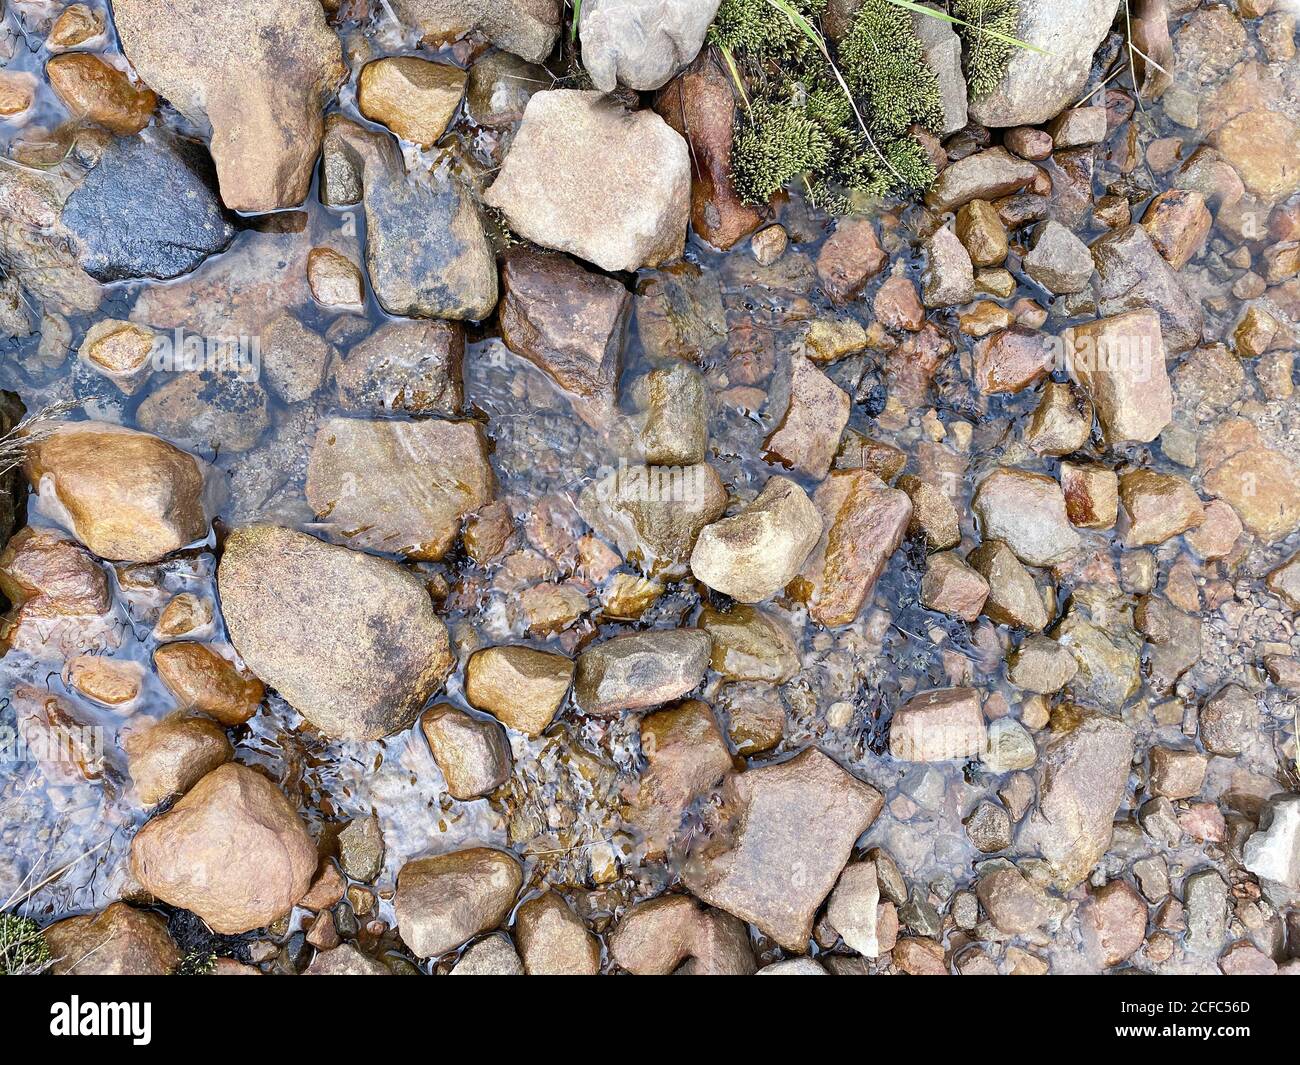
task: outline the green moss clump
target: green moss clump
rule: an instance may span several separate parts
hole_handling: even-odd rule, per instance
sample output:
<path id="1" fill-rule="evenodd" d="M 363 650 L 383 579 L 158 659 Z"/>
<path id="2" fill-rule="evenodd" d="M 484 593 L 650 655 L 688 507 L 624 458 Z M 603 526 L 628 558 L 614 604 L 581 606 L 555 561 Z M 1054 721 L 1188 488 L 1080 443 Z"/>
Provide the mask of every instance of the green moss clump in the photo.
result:
<path id="1" fill-rule="evenodd" d="M 767 0 L 723 0 L 708 34 L 709 43 L 726 49 L 735 54 L 744 54 L 752 61 L 760 62 L 771 59 L 789 59 L 803 55 L 814 47 L 785 14 Z M 812 23 L 824 12 L 828 0 L 789 0 L 790 6 Z"/>
<path id="2" fill-rule="evenodd" d="M 16 975 L 33 974 L 42 971 L 50 959 L 50 952 L 39 925 L 31 919 L 4 912 L 0 917 L 0 975 Z"/>
<path id="3" fill-rule="evenodd" d="M 184 956 L 173 971 L 173 975 L 185 976 L 210 975 L 214 974 L 217 957 L 216 952 L 198 950 L 190 952 Z"/>
<path id="4" fill-rule="evenodd" d="M 787 102 L 755 101 L 748 113 L 740 116 L 732 151 L 733 186 L 742 199 L 752 204 L 763 204 L 790 181 L 801 175 L 824 169 L 830 157 L 831 143 L 820 125 L 799 105 Z"/>
<path id="5" fill-rule="evenodd" d="M 970 25 L 957 27 L 965 45 L 967 81 L 972 98 L 978 99 L 992 92 L 1004 75 L 1016 46 L 992 36 L 986 30 L 1013 37 L 1017 34 L 1019 22 L 1019 0 L 953 0 L 952 14 Z"/>
<path id="6" fill-rule="evenodd" d="M 910 125 L 917 124 L 935 133 L 941 131 L 943 119 L 941 96 L 937 76 L 925 63 L 922 45 L 912 30 L 911 13 L 884 0 L 864 0 L 849 31 L 840 43 L 839 56 L 845 78 L 852 90 L 869 103 L 869 123 L 873 134 L 889 139 L 901 137 Z"/>

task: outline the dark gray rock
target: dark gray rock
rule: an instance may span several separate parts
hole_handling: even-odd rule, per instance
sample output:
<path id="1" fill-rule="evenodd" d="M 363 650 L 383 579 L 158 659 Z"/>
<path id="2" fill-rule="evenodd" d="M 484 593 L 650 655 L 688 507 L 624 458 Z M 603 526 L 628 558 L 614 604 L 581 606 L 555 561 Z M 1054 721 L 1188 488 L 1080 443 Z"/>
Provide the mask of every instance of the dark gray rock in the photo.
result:
<path id="1" fill-rule="evenodd" d="M 217 196 L 216 171 L 206 149 L 200 144 L 160 132 L 147 131 L 139 136 L 116 138 L 106 147 L 94 169 L 69 197 L 63 209 L 62 223 L 74 237 L 78 260 L 89 275 L 104 283 L 137 278 L 172 279 L 193 270 L 209 256 L 225 249 L 238 231 Z"/>

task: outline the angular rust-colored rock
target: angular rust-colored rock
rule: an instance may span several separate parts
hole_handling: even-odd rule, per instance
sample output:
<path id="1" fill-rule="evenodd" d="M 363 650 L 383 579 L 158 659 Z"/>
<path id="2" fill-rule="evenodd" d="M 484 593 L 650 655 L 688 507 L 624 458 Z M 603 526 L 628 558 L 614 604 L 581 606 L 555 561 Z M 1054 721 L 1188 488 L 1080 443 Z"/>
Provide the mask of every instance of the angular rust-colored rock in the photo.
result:
<path id="1" fill-rule="evenodd" d="M 764 442 L 764 459 L 817 479 L 825 477 L 837 452 L 841 435 L 848 421 L 851 403 L 850 397 L 803 355 L 794 355 L 791 361 L 788 404 L 781 421 Z"/>
<path id="2" fill-rule="evenodd" d="M 112 596 L 105 570 L 85 549 L 53 529 L 28 526 L 14 534 L 0 554 L 0 590 L 15 609 L 27 606 L 31 616 L 49 618 L 80 615 L 99 616 L 112 607 Z"/>
<path id="3" fill-rule="evenodd" d="M 1236 419 L 1221 424 L 1215 432 L 1201 443 L 1199 459 L 1204 470 L 1204 491 L 1228 502 L 1237 513 L 1247 530 L 1267 543 L 1276 543 L 1300 528 L 1300 466 L 1280 452 L 1268 447 L 1252 423 Z"/>
<path id="4" fill-rule="evenodd" d="M 736 515 L 706 526 L 700 533 L 690 558 L 691 573 L 710 587 L 744 603 L 755 604 L 775 594 L 791 581 L 814 549 L 823 529 L 818 509 L 797 484 L 783 477 L 770 478 L 757 498 Z"/>
<path id="5" fill-rule="evenodd" d="M 1219 129 L 1214 139 L 1215 145 L 1240 176 L 1247 190 L 1267 205 L 1281 202 L 1300 188 L 1300 127 L 1291 119 L 1275 110 L 1257 108 L 1237 116 Z"/>
<path id="6" fill-rule="evenodd" d="M 1061 462 L 1060 483 L 1065 497 L 1067 515 L 1072 525 L 1080 528 L 1105 529 L 1114 526 L 1118 517 L 1119 493 L 1119 480 L 1114 472 L 1102 466 Z"/>
<path id="7" fill-rule="evenodd" d="M 510 349 L 539 367 L 574 399 L 575 411 L 589 423 L 597 427 L 607 424 L 615 410 L 618 380 L 632 298 L 630 292 L 615 279 L 586 270 L 567 257 L 520 247 L 508 252 L 502 272 L 503 299 L 499 309 L 501 338 Z"/>
<path id="8" fill-rule="evenodd" d="M 449 795 L 464 802 L 488 794 L 509 780 L 512 763 L 511 749 L 505 733 L 501 726 L 492 721 L 478 718 L 447 703 L 432 708 L 421 717 L 420 726 L 429 744 L 436 762 L 443 773 Z"/>
<path id="9" fill-rule="evenodd" d="M 974 348 L 974 370 L 977 387 L 984 394 L 1016 394 L 1037 383 L 1049 372 L 1055 354 L 1047 336 L 1021 327 L 997 332 L 981 341 Z"/>
<path id="10" fill-rule="evenodd" d="M 730 175 L 736 102 L 732 81 L 707 50 L 684 72 L 663 89 L 655 99 L 655 109 L 673 129 L 685 138 L 690 147 L 692 168 L 691 220 L 694 230 L 703 240 L 722 250 L 728 250 L 757 228 L 765 217 L 764 212 L 742 201 L 733 188 Z"/>
<path id="11" fill-rule="evenodd" d="M 399 870 L 394 904 L 399 934 L 406 945 L 420 958 L 437 957 L 457 948 L 472 937 L 498 926 L 513 906 L 524 878 L 519 862 L 509 852 L 480 847 L 409 861 Z"/>
<path id="12" fill-rule="evenodd" d="M 968 622 L 977 621 L 989 594 L 989 582 L 954 552 L 943 552 L 928 557 L 926 572 L 921 584 L 920 601 L 926 607 Z"/>
<path id="13" fill-rule="evenodd" d="M 687 887 L 699 898 L 753 924 L 791 953 L 806 952 L 816 911 L 832 889 L 848 859 L 855 839 L 874 821 L 884 802 L 879 792 L 850 775 L 814 747 L 786 762 L 754 769 L 730 777 L 724 789 L 720 823 L 728 827 L 707 840 L 693 853 L 682 875 Z"/>
<path id="14" fill-rule="evenodd" d="M 233 211 L 262 212 L 296 205 L 306 197 L 322 138 L 324 102 L 346 76 L 340 43 L 316 0 L 232 0 L 218 5 L 202 0 L 177 0 L 162 7 L 149 0 L 123 0 L 113 6 L 114 20 L 124 53 L 144 81 L 195 125 L 212 129 L 211 152 L 218 171 L 223 203 Z M 238 56 L 239 77 L 230 77 L 231 56 Z"/>
<path id="15" fill-rule="evenodd" d="M 1150 774 L 1149 789 L 1152 795 L 1161 796 L 1173 800 L 1193 798 L 1199 793 L 1203 784 L 1208 766 L 1208 757 L 1196 751 L 1180 750 L 1163 747 L 1152 747 L 1150 753 Z"/>
<path id="16" fill-rule="evenodd" d="M 460 68 L 411 56 L 390 56 L 366 64 L 358 78 L 357 99 L 358 108 L 365 117 L 387 127 L 399 137 L 428 149 L 438 141 L 454 116 L 465 92 L 467 74 Z"/>
<path id="17" fill-rule="evenodd" d="M 467 700 L 476 708 L 490 713 L 509 727 L 531 736 L 537 736 L 549 725 L 565 700 L 575 669 L 575 663 L 562 655 L 520 646 L 484 648 L 471 656 L 467 667 L 465 688 Z"/>
<path id="18" fill-rule="evenodd" d="M 873 311 L 877 319 L 887 327 L 915 332 L 920 330 L 925 322 L 925 310 L 921 302 L 915 283 L 905 276 L 892 276 L 885 281 L 877 292 L 873 304 Z"/>
<path id="19" fill-rule="evenodd" d="M 147 125 L 157 105 L 157 96 L 146 87 L 134 85 L 126 74 L 97 56 L 86 52 L 64 53 L 51 57 L 46 64 L 46 74 L 54 90 L 76 118 L 84 118 L 122 136 L 136 134 Z"/>
<path id="20" fill-rule="evenodd" d="M 629 633 L 589 646 L 578 658 L 574 688 L 576 700 L 584 713 L 596 716 L 608 716 L 630 709 L 642 709 L 664 704 L 693 691 L 702 681 L 710 660 L 711 640 L 707 634 L 697 629 L 671 629 Z"/>
<path id="21" fill-rule="evenodd" d="M 946 167 L 926 195 L 926 205 L 939 214 L 954 210 L 977 199 L 993 201 L 1026 188 L 1038 178 L 1040 171 L 1034 164 L 1011 156 L 1005 149 L 998 147 L 973 154 Z"/>
<path id="22" fill-rule="evenodd" d="M 170 976 L 181 961 L 181 954 L 161 916 L 134 908 L 122 902 L 115 902 L 99 913 L 69 917 L 49 926 L 42 932 L 53 960 L 48 971 L 54 975 L 100 976 L 116 975 L 143 976 Z"/>
<path id="23" fill-rule="evenodd" d="M 1124 509 L 1117 527 L 1127 547 L 1136 547 L 1163 543 L 1174 536 L 1200 526 L 1204 520 L 1204 505 L 1189 481 L 1175 475 L 1158 474 L 1149 470 L 1135 470 L 1120 477 L 1119 494 Z"/>
<path id="24" fill-rule="evenodd" d="M 1006 230 L 994 207 L 985 200 L 973 200 L 958 211 L 956 222 L 956 234 L 966 248 L 974 265 L 978 267 L 998 266 L 1005 261 L 1008 251 L 1008 239 Z"/>
<path id="25" fill-rule="evenodd" d="M 972 503 L 984 539 L 1002 541 L 1010 547 L 1021 561 L 1034 566 L 1051 566 L 1067 560 L 1079 552 L 1081 540 L 1067 518 L 1064 494 L 1057 482 L 1046 476 L 1019 469 L 999 469 L 988 475 L 979 485 Z"/>
<path id="26" fill-rule="evenodd" d="M 233 749 L 223 729 L 207 718 L 191 716 L 181 711 L 145 728 L 133 731 L 124 743 L 130 773 L 141 802 L 152 805 L 171 795 L 185 792 L 211 771 L 233 758 Z"/>
<path id="27" fill-rule="evenodd" d="M 1025 853 L 1037 853 L 1045 860 L 1059 890 L 1068 890 L 1085 879 L 1110 845 L 1113 819 L 1125 795 L 1135 743 L 1133 732 L 1121 722 L 1098 714 L 1076 713 L 1069 729 L 1054 734 L 1040 758 L 1036 772 L 1040 799 L 1018 834 L 1018 844 Z"/>
<path id="28" fill-rule="evenodd" d="M 941 488 L 927 480 L 909 474 L 899 477 L 896 487 L 906 493 L 912 504 L 912 514 L 908 527 L 909 534 L 924 536 L 928 550 L 939 551 L 954 548 L 961 542 L 960 518 L 948 494 Z"/>
<path id="29" fill-rule="evenodd" d="M 856 299 L 868 281 L 880 273 L 888 262 L 888 256 L 881 247 L 873 223 L 865 217 L 847 217 L 839 220 L 834 231 L 824 243 L 817 259 L 816 269 L 824 291 L 833 302 L 841 304 Z"/>
<path id="30" fill-rule="evenodd" d="M 515 915 L 515 936 L 527 975 L 557 976 L 564 975 L 592 976 L 600 973 L 601 942 L 590 932 L 568 904 L 555 892 L 549 891 L 522 904 Z"/>
<path id="31" fill-rule="evenodd" d="M 1266 581 L 1267 588 L 1284 601 L 1289 608 L 1295 611 L 1300 611 L 1300 553 L 1268 574 Z"/>
<path id="32" fill-rule="evenodd" d="M 609 938 L 610 955 L 615 964 L 628 972 L 639 975 L 666 975 L 689 971 L 696 974 L 745 975 L 754 973 L 755 965 L 745 925 L 730 914 L 702 907 L 689 895 L 665 895 L 633 906 L 616 925 Z"/>
<path id="33" fill-rule="evenodd" d="M 906 493 L 887 487 L 876 475 L 864 470 L 835 470 L 819 487 L 813 498 L 825 531 L 790 586 L 790 593 L 808 605 L 810 617 L 829 628 L 850 623 L 856 618 L 895 551 L 900 546 L 912 515 L 912 504 Z"/>
<path id="34" fill-rule="evenodd" d="M 43 497 L 49 492 L 51 505 L 64 509 L 74 534 L 95 554 L 109 560 L 151 562 L 207 536 L 218 495 L 207 464 L 155 436 L 97 422 L 65 423 L 29 447 L 24 469 L 30 485 Z"/>
<path id="35" fill-rule="evenodd" d="M 642 719 L 640 730 L 641 751 L 647 762 L 636 785 L 627 789 L 628 810 L 625 816 L 627 822 L 641 834 L 648 859 L 663 855 L 692 803 L 719 782 L 732 765 L 730 752 L 709 705 L 695 700 L 687 700 L 680 705 L 650 714 Z"/>
<path id="36" fill-rule="evenodd" d="M 1204 198 L 1198 191 L 1170 190 L 1160 194 L 1152 201 L 1141 221 L 1156 248 L 1175 270 L 1180 270 L 1204 248 L 1214 219 L 1206 206 Z"/>
<path id="37" fill-rule="evenodd" d="M 1145 939 L 1148 910 L 1147 904 L 1132 886 L 1117 879 L 1092 892 L 1079 911 L 1080 927 L 1085 949 L 1098 964 L 1107 967 L 1115 966 L 1128 959 L 1141 948 Z"/>
<path id="38" fill-rule="evenodd" d="M 242 724 L 254 714 L 265 696 L 264 686 L 258 679 L 244 675 L 227 659 L 205 644 L 187 641 L 166 644 L 157 648 L 154 654 L 154 666 L 159 676 L 182 710 L 206 714 L 228 726 Z"/>
<path id="39" fill-rule="evenodd" d="M 1061 338 L 1072 379 L 1092 397 L 1108 444 L 1154 441 L 1172 420 L 1172 391 L 1167 373 L 1165 347 L 1159 318 L 1153 311 L 1140 310 L 1066 329 Z"/>
<path id="40" fill-rule="evenodd" d="M 429 696 L 440 687 L 454 664 L 445 627 L 437 617 L 422 579 L 392 562 L 327 544 L 298 532 L 267 524 L 238 528 L 228 536 L 217 576 L 222 606 L 231 641 L 249 668 L 329 737 L 373 740 L 408 728 Z"/>
<path id="41" fill-rule="evenodd" d="M 889 747 L 891 757 L 901 761 L 918 762 L 935 762 L 978 757 L 987 745 L 987 732 L 978 692 L 970 688 L 952 688 L 923 693 L 912 698 L 895 712 L 890 725 Z"/>
<path id="42" fill-rule="evenodd" d="M 479 423 L 429 419 L 409 421 L 332 418 L 320 424 L 308 466 L 305 493 L 324 529 L 355 547 L 402 554 L 421 561 L 441 559 L 459 536 L 462 519 L 493 500 L 497 483 L 487 456 L 487 446 Z"/>
<path id="43" fill-rule="evenodd" d="M 1107 318 L 1132 312 L 1153 311 L 1158 315 L 1164 341 L 1170 351 L 1181 352 L 1193 347 L 1202 337 L 1203 317 L 1201 306 L 1184 288 L 1177 273 L 1156 249 L 1147 231 L 1140 225 L 1133 224 L 1107 234 L 1094 242 L 1091 248 L 1098 277 L 1096 284 L 1099 312 Z"/>
<path id="44" fill-rule="evenodd" d="M 167 903 L 193 911 L 216 932 L 234 935 L 264 926 L 287 913 L 307 892 L 317 869 L 317 849 L 295 809 L 275 785 L 253 770 L 230 762 L 206 775 L 168 812 L 150 821 L 136 834 L 131 847 L 131 871 L 146 889 Z"/>

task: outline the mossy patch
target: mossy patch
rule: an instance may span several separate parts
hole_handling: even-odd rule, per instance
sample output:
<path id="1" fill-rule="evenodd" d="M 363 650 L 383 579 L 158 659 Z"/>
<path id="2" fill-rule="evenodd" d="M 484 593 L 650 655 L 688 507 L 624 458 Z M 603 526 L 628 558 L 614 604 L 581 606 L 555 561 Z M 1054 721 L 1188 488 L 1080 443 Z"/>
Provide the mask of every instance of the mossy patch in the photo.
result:
<path id="1" fill-rule="evenodd" d="M 2 913 L 0 917 L 0 975 L 16 975 L 35 974 L 43 971 L 50 960 L 50 951 L 39 926 L 34 920 L 9 913 Z"/>
<path id="2" fill-rule="evenodd" d="M 749 107 L 739 109 L 731 171 L 737 193 L 748 202 L 759 206 L 792 180 L 801 179 L 815 203 L 840 214 L 860 200 L 893 192 L 918 192 L 932 184 L 936 173 L 922 145 L 909 132 L 914 126 L 937 133 L 943 123 L 938 79 L 924 62 L 922 47 L 911 28 L 910 13 L 885 0 L 865 0 L 830 61 L 788 16 L 766 0 L 724 0 L 709 39 L 732 56 L 748 84 Z M 811 21 L 824 10 L 826 0 L 791 0 L 793 8 Z"/>
<path id="3" fill-rule="evenodd" d="M 995 88 L 1004 75 L 1016 45 L 991 35 L 995 33 L 1008 37 L 1015 37 L 1019 22 L 1019 0 L 952 0 L 952 14 L 970 25 L 957 27 L 964 43 L 966 75 L 971 96 L 976 99 L 986 96 Z"/>

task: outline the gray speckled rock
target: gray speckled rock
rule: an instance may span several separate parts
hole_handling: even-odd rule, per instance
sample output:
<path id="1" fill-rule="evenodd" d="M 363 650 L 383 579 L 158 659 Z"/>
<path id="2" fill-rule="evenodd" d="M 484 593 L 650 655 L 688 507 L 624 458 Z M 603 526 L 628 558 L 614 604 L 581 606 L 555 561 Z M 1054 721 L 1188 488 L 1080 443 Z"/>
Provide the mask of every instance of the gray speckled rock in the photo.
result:
<path id="1" fill-rule="evenodd" d="M 217 197 L 215 168 L 203 145 L 150 128 L 137 136 L 116 139 L 107 146 L 94 169 L 71 195 L 63 208 L 62 223 L 74 236 L 79 261 L 87 273 L 102 283 L 137 278 L 171 279 L 194 269 L 209 255 L 222 251 L 232 240 L 236 231 Z"/>
<path id="2" fill-rule="evenodd" d="M 620 84 L 639 90 L 650 90 L 660 88 L 680 69 L 690 63 L 700 51 L 706 32 L 717 11 L 720 0 L 586 0 L 581 9 L 580 32 L 583 64 L 598 89 L 610 93 Z"/>
<path id="3" fill-rule="evenodd" d="M 1119 0 L 1021 0 L 1017 38 L 1042 50 L 1013 49 L 1007 71 L 998 86 L 988 95 L 971 103 L 971 118 L 993 128 L 1045 123 L 1078 100 L 1087 81 L 1094 52 L 1106 36 L 1119 7 Z"/>
<path id="4" fill-rule="evenodd" d="M 1300 891 L 1300 796 L 1293 795 L 1275 799 L 1266 809 L 1260 820 L 1260 829 L 1247 840 L 1244 852 L 1244 865 L 1258 877 L 1266 892 L 1279 908 L 1289 904 Z"/>
<path id="5" fill-rule="evenodd" d="M 708 634 L 696 629 L 674 629 L 625 634 L 589 647 L 578 658 L 574 690 L 579 705 L 586 714 L 608 716 L 627 709 L 643 709 L 667 703 L 694 690 L 702 680 L 709 665 L 712 643 Z"/>
<path id="6" fill-rule="evenodd" d="M 1081 541 L 1079 535 L 1070 524 L 1066 512 L 1064 495 L 1058 483 L 1046 476 L 1019 469 L 998 469 L 980 483 L 972 503 L 984 539 L 1004 541 L 1022 562 L 1032 566 L 1049 566 L 1065 561 L 1079 552 Z"/>

